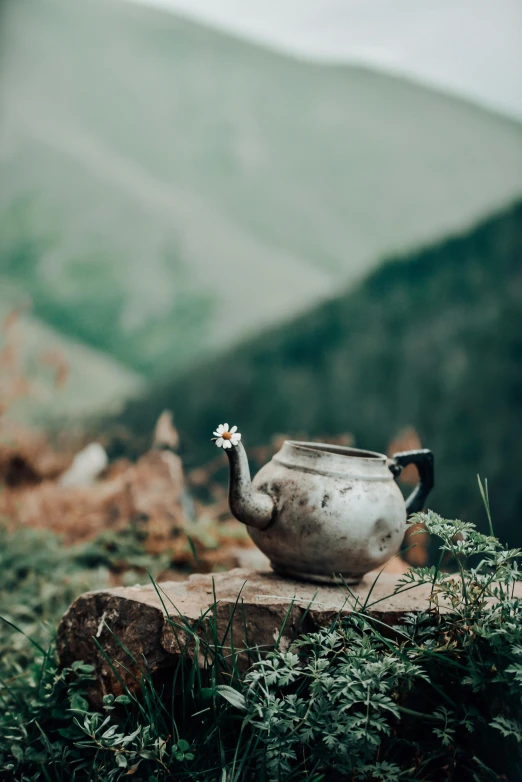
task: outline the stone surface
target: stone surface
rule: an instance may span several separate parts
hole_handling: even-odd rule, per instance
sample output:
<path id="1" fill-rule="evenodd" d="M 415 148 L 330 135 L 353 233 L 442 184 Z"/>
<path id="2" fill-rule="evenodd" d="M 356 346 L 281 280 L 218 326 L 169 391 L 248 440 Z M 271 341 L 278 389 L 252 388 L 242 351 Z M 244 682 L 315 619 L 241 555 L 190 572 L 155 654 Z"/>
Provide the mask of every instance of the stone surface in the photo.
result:
<path id="1" fill-rule="evenodd" d="M 105 693 L 121 694 L 123 682 L 132 689 L 138 687 L 142 671 L 146 668 L 152 675 L 160 676 L 178 663 L 181 654 L 194 657 L 194 638 L 191 627 L 206 645 L 210 620 L 216 624 L 219 643 L 234 649 L 240 656 L 240 663 L 246 664 L 248 659 L 245 647 L 259 647 L 262 651 L 273 647 L 284 624 L 281 642 L 283 647 L 300 634 L 329 625 L 338 613 L 346 614 L 364 604 L 368 597 L 369 613 L 388 625 L 398 624 L 406 613 L 428 609 L 429 586 L 418 586 L 394 597 L 387 597 L 393 592 L 399 575 L 383 572 L 370 594 L 376 573 L 370 574 L 350 592 L 343 586 L 318 585 L 281 578 L 270 571 L 234 570 L 212 575 L 193 575 L 183 582 L 165 582 L 158 585 L 159 595 L 153 585 L 120 588 L 83 594 L 72 605 L 62 619 L 58 633 L 58 650 L 63 666 L 80 659 L 96 667 L 96 683 L 89 695 L 94 704 L 98 704 Z"/>

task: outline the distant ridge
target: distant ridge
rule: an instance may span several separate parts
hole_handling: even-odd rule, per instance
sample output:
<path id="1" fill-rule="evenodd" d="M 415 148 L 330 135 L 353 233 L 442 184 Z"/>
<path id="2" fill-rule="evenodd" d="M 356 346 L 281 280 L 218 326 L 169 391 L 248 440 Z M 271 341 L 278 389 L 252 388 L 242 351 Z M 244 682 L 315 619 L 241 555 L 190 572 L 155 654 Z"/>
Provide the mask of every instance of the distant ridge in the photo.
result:
<path id="1" fill-rule="evenodd" d="M 522 69 L 522 58 L 518 50 L 522 11 L 517 0 L 497 0 L 493 3 L 475 3 L 470 6 L 467 0 L 440 0 L 435 4 L 419 6 L 418 0 L 395 0 L 392 6 L 377 0 L 366 0 L 363 4 L 353 0 L 339 0 L 325 4 L 322 0 L 302 0 L 298 10 L 292 0 L 274 0 L 264 3 L 262 16 L 256 3 L 243 3 L 240 9 L 231 3 L 208 0 L 131 0 L 146 6 L 165 10 L 253 44 L 307 62 L 326 64 L 360 65 L 395 75 L 475 103 L 507 116 L 522 119 L 522 104 L 516 76 Z M 460 54 L 458 62 L 444 55 L 446 51 Z"/>

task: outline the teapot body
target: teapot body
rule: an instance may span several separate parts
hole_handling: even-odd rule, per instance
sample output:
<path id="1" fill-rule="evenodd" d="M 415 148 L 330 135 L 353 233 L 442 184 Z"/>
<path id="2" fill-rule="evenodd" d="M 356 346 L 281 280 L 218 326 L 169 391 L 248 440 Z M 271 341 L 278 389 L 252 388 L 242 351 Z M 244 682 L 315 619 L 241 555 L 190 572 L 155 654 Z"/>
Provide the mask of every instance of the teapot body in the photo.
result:
<path id="1" fill-rule="evenodd" d="M 398 552 L 406 529 L 407 513 L 405 501 L 390 469 L 390 460 L 381 454 L 350 448 L 287 441 L 271 461 L 258 472 L 252 483 L 254 491 L 268 495 L 273 503 L 272 519 L 264 530 L 248 526 L 249 535 L 257 546 L 270 560 L 273 569 L 281 574 L 308 580 L 330 582 L 341 576 L 349 583 L 357 583 L 368 572 L 382 565 Z"/>

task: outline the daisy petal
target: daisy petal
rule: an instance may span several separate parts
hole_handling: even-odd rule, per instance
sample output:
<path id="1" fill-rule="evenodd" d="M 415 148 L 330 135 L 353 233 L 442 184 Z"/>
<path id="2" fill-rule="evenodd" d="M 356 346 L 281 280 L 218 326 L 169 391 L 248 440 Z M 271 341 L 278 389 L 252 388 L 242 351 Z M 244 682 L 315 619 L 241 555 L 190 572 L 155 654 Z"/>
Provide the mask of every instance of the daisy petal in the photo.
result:
<path id="1" fill-rule="evenodd" d="M 223 424 L 221 424 L 217 427 L 216 431 L 220 434 L 222 434 L 225 430 Z"/>
<path id="2" fill-rule="evenodd" d="M 225 441 L 220 437 L 221 438 L 218 438 L 216 442 L 216 446 L 220 447 L 224 447 L 224 445 Z"/>
<path id="3" fill-rule="evenodd" d="M 241 433 L 238 433 L 238 432 L 233 435 L 233 439 L 234 439 L 239 442 L 241 439 Z"/>
<path id="4" fill-rule="evenodd" d="M 239 438 L 237 434 L 234 434 L 231 439 L 231 441 L 232 445 L 236 446 L 240 441 L 240 435 Z"/>
<path id="5" fill-rule="evenodd" d="M 230 433 L 233 434 L 237 431 L 237 426 L 232 426 L 230 430 Z"/>
<path id="6" fill-rule="evenodd" d="M 214 436 L 216 437 L 220 437 L 221 435 L 221 433 L 216 430 L 216 431 L 213 432 Z"/>
<path id="7" fill-rule="evenodd" d="M 221 431 L 226 432 L 227 432 L 229 428 L 229 427 L 228 423 L 224 423 L 223 426 L 223 430 Z"/>
<path id="8" fill-rule="evenodd" d="M 223 448 L 226 449 L 231 448 L 231 442 L 228 440 L 224 440 L 223 443 Z"/>

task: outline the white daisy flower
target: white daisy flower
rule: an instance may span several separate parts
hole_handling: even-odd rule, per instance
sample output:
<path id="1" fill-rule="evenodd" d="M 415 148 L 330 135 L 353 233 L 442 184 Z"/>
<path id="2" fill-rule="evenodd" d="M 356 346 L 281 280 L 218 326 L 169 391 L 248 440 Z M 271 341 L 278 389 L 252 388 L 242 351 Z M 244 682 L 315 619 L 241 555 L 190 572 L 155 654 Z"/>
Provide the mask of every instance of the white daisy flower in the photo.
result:
<path id="1" fill-rule="evenodd" d="M 241 434 L 237 430 L 237 426 L 233 426 L 229 429 L 228 423 L 224 423 L 219 425 L 213 433 L 215 436 L 213 439 L 218 447 L 221 447 L 225 449 L 230 448 L 233 446 L 237 446 L 241 438 Z"/>

